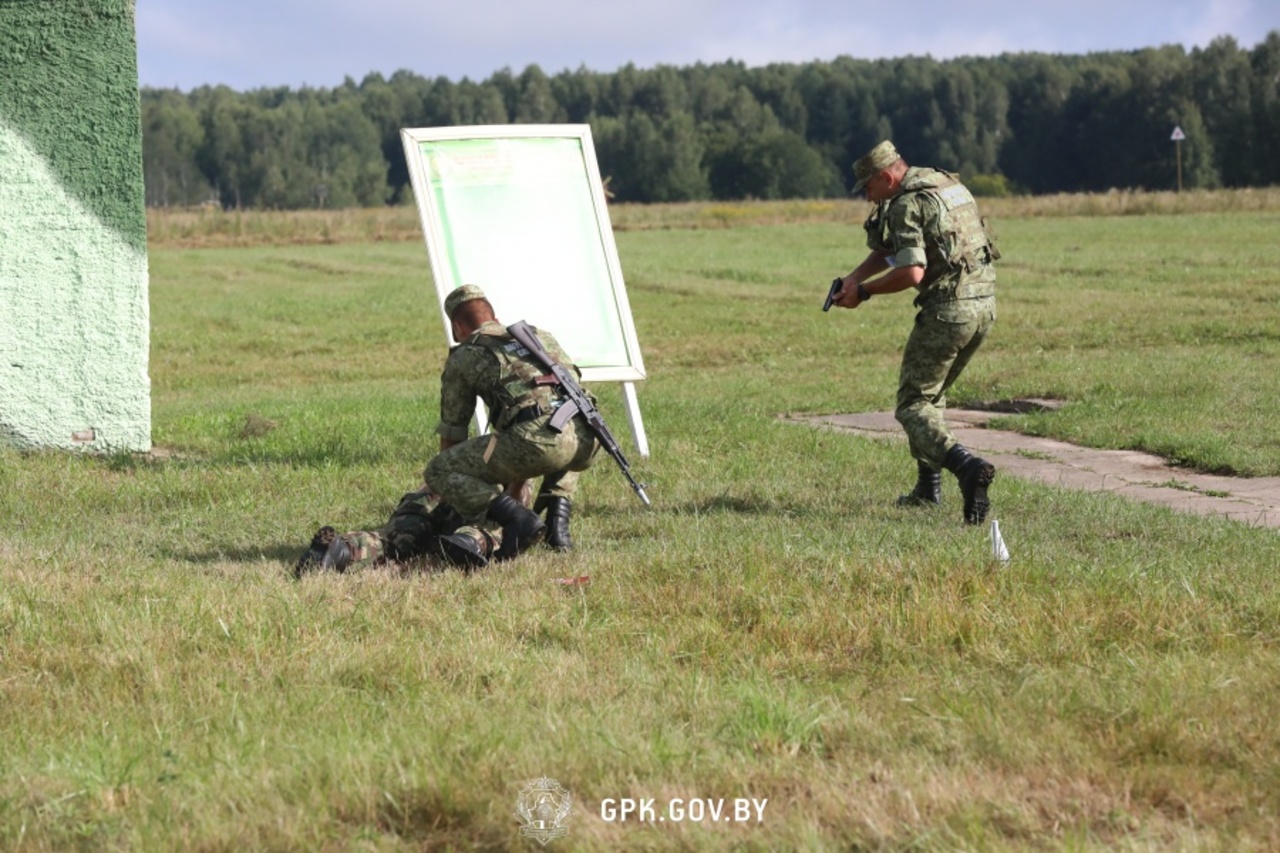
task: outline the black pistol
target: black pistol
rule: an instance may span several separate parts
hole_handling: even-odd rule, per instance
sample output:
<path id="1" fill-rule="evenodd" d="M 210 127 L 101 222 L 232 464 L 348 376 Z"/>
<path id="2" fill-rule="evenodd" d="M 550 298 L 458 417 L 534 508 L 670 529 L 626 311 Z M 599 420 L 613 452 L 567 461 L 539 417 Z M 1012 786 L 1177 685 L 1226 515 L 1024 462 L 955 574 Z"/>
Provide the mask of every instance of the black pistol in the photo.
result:
<path id="1" fill-rule="evenodd" d="M 825 300 L 822 310 L 827 313 L 832 306 L 834 298 L 839 294 L 843 286 L 843 280 L 837 276 L 833 281 Z"/>

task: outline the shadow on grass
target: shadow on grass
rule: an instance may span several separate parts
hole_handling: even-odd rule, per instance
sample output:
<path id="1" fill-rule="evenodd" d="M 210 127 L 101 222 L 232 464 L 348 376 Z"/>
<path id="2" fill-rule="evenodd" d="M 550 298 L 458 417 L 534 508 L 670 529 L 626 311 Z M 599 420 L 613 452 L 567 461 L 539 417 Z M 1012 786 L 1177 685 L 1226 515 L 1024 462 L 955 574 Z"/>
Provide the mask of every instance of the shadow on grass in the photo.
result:
<path id="1" fill-rule="evenodd" d="M 275 466 L 288 468 L 324 470 L 387 464 L 395 458 L 391 451 L 385 451 L 368 445 L 352 447 L 340 444 L 329 443 L 323 446 L 300 445 L 280 448 L 237 448 L 224 453 L 212 454 L 209 459 L 210 464 L 240 467 Z"/>
<path id="2" fill-rule="evenodd" d="M 250 549 L 245 548 L 222 549 L 215 551 L 187 551 L 175 548 L 161 550 L 161 556 L 174 562 L 202 565 L 210 565 L 218 563 L 257 563 L 263 561 L 280 561 L 291 567 L 307 549 L 310 539 L 305 539 L 295 543 Z"/>
<path id="3" fill-rule="evenodd" d="M 989 412 L 1007 414 L 1021 414 L 1055 412 L 1062 408 L 1066 401 L 1050 397 L 1036 398 L 1005 399 L 992 401 L 965 401 L 954 407 L 963 410 Z"/>
<path id="4" fill-rule="evenodd" d="M 679 513 L 701 514 L 710 513 L 730 513 L 754 515 L 774 515 L 792 511 L 780 506 L 776 500 L 758 496 L 743 497 L 727 495 L 718 495 L 711 497 L 678 505 L 673 509 Z"/>
<path id="5" fill-rule="evenodd" d="M 658 495 L 651 494 L 653 508 L 645 508 L 638 503 L 626 506 L 594 506 L 589 503 L 584 505 L 582 513 L 602 517 L 623 517 L 651 513 L 666 515 L 693 515 L 726 514 L 780 516 L 812 515 L 816 512 L 812 506 L 787 504 L 771 497 L 719 495 L 672 504 L 664 503 Z"/>

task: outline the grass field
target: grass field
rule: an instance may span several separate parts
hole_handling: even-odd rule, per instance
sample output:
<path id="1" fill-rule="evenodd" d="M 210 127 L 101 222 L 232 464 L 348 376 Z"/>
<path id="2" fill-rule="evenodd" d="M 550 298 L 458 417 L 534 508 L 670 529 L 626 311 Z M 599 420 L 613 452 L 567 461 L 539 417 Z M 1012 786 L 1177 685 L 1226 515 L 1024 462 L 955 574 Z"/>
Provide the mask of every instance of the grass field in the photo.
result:
<path id="1" fill-rule="evenodd" d="M 574 796 L 567 834 L 549 849 L 1275 849 L 1280 846 L 1280 586 L 1275 532 L 1003 478 L 991 492 L 1013 562 L 992 564 L 984 532 L 960 525 L 959 494 L 948 478 L 942 512 L 901 511 L 892 502 L 915 477 L 904 447 L 788 424 L 786 415 L 890 408 L 912 309 L 905 295 L 822 315 L 824 284 L 862 257 L 859 214 L 741 205 L 706 227 L 706 208 L 620 210 L 619 249 L 649 377 L 638 389 L 653 457 L 634 461 L 656 504 L 646 512 L 607 460 L 583 478 L 571 556 L 541 551 L 485 573 L 396 576 L 384 570 L 290 581 L 288 569 L 317 525 L 377 525 L 431 457 L 443 339 L 420 240 L 392 214 L 262 217 L 249 237 L 232 217 L 202 225 L 151 224 L 153 456 L 0 453 L 0 849 L 20 850 L 533 849 L 515 814 L 522 784 L 546 775 Z M 1068 402 L 1059 413 L 1008 417 L 1000 425 L 1102 447 L 1143 447 L 1204 471 L 1280 475 L 1280 304 L 1274 290 L 1280 205 L 1225 193 L 1162 214 L 1156 200 L 1128 200 L 1152 215 L 1116 215 L 1115 199 L 1003 212 L 999 326 L 953 395 L 953 403 L 1048 395 Z M 759 822 L 604 821 L 601 801 L 623 798 L 767 800 Z M 600 387 L 605 414 L 627 435 L 616 387 Z M 591 584 L 564 589 L 552 579 L 587 574 Z"/>

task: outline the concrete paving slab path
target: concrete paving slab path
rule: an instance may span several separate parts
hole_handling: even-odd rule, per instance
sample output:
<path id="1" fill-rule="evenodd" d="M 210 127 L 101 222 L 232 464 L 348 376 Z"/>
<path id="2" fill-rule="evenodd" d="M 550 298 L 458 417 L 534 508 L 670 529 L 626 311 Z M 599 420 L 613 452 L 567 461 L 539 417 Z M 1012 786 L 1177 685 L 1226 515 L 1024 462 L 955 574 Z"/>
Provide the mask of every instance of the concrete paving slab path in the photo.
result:
<path id="1" fill-rule="evenodd" d="M 1001 476 L 1013 476 L 1068 488 L 1107 492 L 1201 516 L 1220 515 L 1250 526 L 1280 528 L 1280 477 L 1240 478 L 1201 474 L 1171 466 L 1158 456 L 1135 451 L 1101 450 L 1081 447 L 1064 442 L 985 427 L 988 421 L 1003 412 L 948 409 L 946 417 L 958 442 L 996 464 Z M 789 418 L 795 422 L 880 439 L 906 440 L 891 411 L 856 414 L 838 414 Z"/>

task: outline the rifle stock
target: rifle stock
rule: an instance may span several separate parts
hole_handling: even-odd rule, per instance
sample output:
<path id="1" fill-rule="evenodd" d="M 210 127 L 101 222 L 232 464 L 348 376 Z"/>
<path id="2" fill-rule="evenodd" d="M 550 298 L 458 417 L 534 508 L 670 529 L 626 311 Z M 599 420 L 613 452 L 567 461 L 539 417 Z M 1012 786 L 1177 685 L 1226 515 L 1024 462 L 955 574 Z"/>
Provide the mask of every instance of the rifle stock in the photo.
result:
<path id="1" fill-rule="evenodd" d="M 529 325 L 522 320 L 508 327 L 508 332 L 533 355 L 548 372 L 555 377 L 566 400 L 551 419 L 549 426 L 559 432 L 574 415 L 581 415 L 603 448 L 616 462 L 631 487 L 646 506 L 651 506 L 651 502 L 644 490 L 644 486 L 635 479 L 630 470 L 630 465 L 616 439 L 607 426 L 602 415 L 571 372 L 557 362 L 544 348 Z"/>

